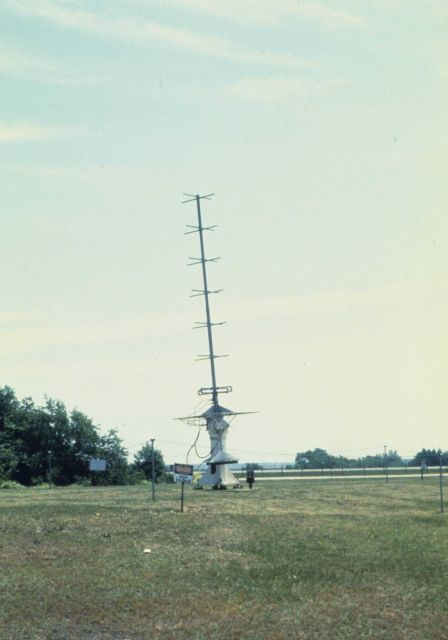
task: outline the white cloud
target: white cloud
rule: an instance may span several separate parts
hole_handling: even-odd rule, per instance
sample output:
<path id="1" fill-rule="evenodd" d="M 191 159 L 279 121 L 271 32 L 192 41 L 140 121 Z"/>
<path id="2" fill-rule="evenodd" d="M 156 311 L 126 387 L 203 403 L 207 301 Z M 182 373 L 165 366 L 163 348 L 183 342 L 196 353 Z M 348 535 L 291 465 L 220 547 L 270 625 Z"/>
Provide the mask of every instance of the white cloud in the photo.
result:
<path id="1" fill-rule="evenodd" d="M 185 334 L 189 335 L 193 316 L 190 309 L 182 313 L 177 309 L 173 311 L 111 316 L 91 312 L 78 314 L 75 321 L 70 313 L 62 311 L 50 314 L 42 313 L 6 312 L 0 314 L 0 324 L 5 339 L 0 344 L 0 351 L 2 355 L 34 351 L 56 346 L 75 347 L 86 346 L 141 345 L 167 338 L 173 341 Z M 249 323 L 266 321 L 287 322 L 289 327 L 296 327 L 298 322 L 306 316 L 313 318 L 325 318 L 346 315 L 347 311 L 370 320 L 372 314 L 383 314 L 389 309 L 389 315 L 396 313 L 405 315 L 410 308 L 421 307 L 421 314 L 425 314 L 432 301 L 442 299 L 444 284 L 437 282 L 419 282 L 405 283 L 401 281 L 365 290 L 331 290 L 308 295 L 279 297 L 253 298 L 244 301 L 228 296 L 227 309 L 230 316 Z M 185 344 L 186 351 L 190 349 L 190 339 Z"/>
<path id="2" fill-rule="evenodd" d="M 96 182 L 105 177 L 116 181 L 119 177 L 123 180 L 124 175 L 130 171 L 127 168 L 122 166 L 105 168 L 101 165 L 90 165 L 85 167 L 67 166 L 60 166 L 54 167 L 42 165 L 26 164 L 4 164 L 0 165 L 0 170 L 4 172 L 9 172 L 42 178 L 57 178 L 87 182 Z M 137 175 L 147 177 L 143 170 L 133 172 Z"/>
<path id="3" fill-rule="evenodd" d="M 362 27 L 366 24 L 365 17 L 337 9 L 332 8 L 321 2 L 304 2 L 300 0 L 245 0 L 195 0 L 174 0 L 179 4 L 188 8 L 238 22 L 242 21 L 253 24 L 271 24 L 285 21 L 293 17 L 301 18 L 318 23 L 328 28 L 352 27 L 357 28 Z"/>
<path id="4" fill-rule="evenodd" d="M 31 77 L 36 74 L 45 74 L 54 70 L 54 65 L 49 61 L 40 59 L 34 56 L 29 56 L 17 49 L 12 47 L 6 47 L 3 43 L 0 47 L 0 73 L 4 73 L 10 75 L 27 77 Z"/>
<path id="5" fill-rule="evenodd" d="M 344 314 L 349 309 L 368 314 L 387 308 L 394 308 L 402 310 L 404 306 L 414 307 L 422 305 L 422 301 L 437 300 L 443 299 L 444 283 L 436 281 L 429 282 L 423 281 L 398 281 L 367 289 L 335 289 L 306 295 L 298 296 L 256 298 L 242 303 L 238 301 L 230 302 L 233 316 L 248 321 L 265 318 L 273 319 L 277 318 L 281 321 L 288 320 L 306 315 Z"/>
<path id="6" fill-rule="evenodd" d="M 43 164 L 22 163 L 20 164 L 0 164 L 0 171 L 4 173 L 9 173 L 48 179 L 75 181 L 78 183 L 90 184 L 96 187 L 100 185 L 104 186 L 106 183 L 110 189 L 111 183 L 115 185 L 120 184 L 122 189 L 124 183 L 131 183 L 138 186 L 155 175 L 145 165 L 144 167 L 122 164 L 113 165 L 103 164 L 91 164 L 84 166 L 74 166 L 64 165 L 50 166 Z"/>
<path id="7" fill-rule="evenodd" d="M 342 79 L 320 81 L 308 78 L 247 78 L 225 88 L 225 93 L 232 97 L 245 100 L 250 102 L 274 104 L 289 101 L 294 101 L 318 94 L 325 94 L 331 91 L 347 86 L 348 82 Z"/>
<path id="8" fill-rule="evenodd" d="M 29 312 L 11 311 L 0 311 L 0 325 L 4 328 L 9 325 L 18 326 L 22 323 L 24 323 L 32 321 L 35 315 Z"/>
<path id="9" fill-rule="evenodd" d="M 69 72 L 50 60 L 38 55 L 30 55 L 22 51 L 17 46 L 0 44 L 0 74 L 26 80 L 54 84 L 67 85 L 84 84 L 98 81 L 98 79 L 83 78 Z"/>
<path id="10" fill-rule="evenodd" d="M 24 314 L 18 313 L 0 314 L 0 321 L 4 338 L 0 346 L 0 353 L 4 356 L 43 350 L 54 347 L 77 348 L 84 346 L 94 346 L 98 347 L 124 344 L 129 348 L 166 337 L 173 339 L 179 335 L 179 326 L 185 332 L 190 330 L 191 316 L 185 312 L 184 318 L 176 309 L 176 312 L 152 313 L 114 318 L 91 314 L 78 316 L 75 322 L 68 314 Z"/>
<path id="11" fill-rule="evenodd" d="M 26 121 L 12 123 L 0 122 L 0 143 L 38 141 L 53 137 L 67 131 L 65 127 L 42 125 Z"/>
<path id="12" fill-rule="evenodd" d="M 287 53 L 275 53 L 241 49 L 232 42 L 222 37 L 210 35 L 203 35 L 182 29 L 166 26 L 150 21 L 138 21 L 134 19 L 112 17 L 106 13 L 96 14 L 91 12 L 68 9 L 66 5 L 45 0 L 36 0 L 25 3 L 14 0 L 6 0 L 3 7 L 27 17 L 45 18 L 62 27 L 73 28 L 103 36 L 123 39 L 135 43 L 141 44 L 158 42 L 200 54 L 249 63 L 290 67 L 305 66 L 307 63 Z"/>
<path id="13" fill-rule="evenodd" d="M 328 27 L 334 28 L 343 27 L 355 27 L 357 28 L 365 26 L 366 22 L 364 17 L 329 7 L 322 3 L 314 2 L 302 2 L 299 0 L 281 0 L 285 13 L 301 16 L 309 19 L 318 21 Z"/>

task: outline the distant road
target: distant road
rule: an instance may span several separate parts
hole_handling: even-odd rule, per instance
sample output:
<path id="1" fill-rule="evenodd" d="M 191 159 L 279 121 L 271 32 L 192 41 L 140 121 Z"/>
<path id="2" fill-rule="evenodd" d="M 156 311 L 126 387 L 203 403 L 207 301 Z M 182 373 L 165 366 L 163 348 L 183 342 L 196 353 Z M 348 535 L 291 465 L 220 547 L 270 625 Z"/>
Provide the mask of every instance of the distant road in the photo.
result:
<path id="1" fill-rule="evenodd" d="M 302 476 L 299 475 L 295 476 L 288 476 L 272 477 L 260 475 L 256 475 L 256 481 L 288 481 L 292 480 L 295 481 L 324 480 L 338 480 L 381 479 L 386 480 L 386 474 L 377 474 L 373 475 L 371 474 L 347 475 L 338 473 L 332 476 L 328 475 Z M 395 473 L 387 475 L 389 479 L 396 478 L 420 478 L 420 473 L 404 473 L 400 474 Z M 434 473 L 429 474 L 425 474 L 425 479 L 429 477 L 437 478 L 438 476 Z"/>

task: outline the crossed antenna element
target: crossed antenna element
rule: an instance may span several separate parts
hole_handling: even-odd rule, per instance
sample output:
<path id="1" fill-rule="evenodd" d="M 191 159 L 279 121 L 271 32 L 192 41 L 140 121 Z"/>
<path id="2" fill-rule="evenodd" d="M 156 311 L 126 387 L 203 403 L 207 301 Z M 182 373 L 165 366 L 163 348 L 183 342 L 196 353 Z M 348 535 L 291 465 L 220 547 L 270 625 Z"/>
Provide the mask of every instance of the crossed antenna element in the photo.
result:
<path id="1" fill-rule="evenodd" d="M 182 204 L 196 202 L 197 216 L 197 225 L 186 224 L 188 230 L 185 235 L 198 233 L 200 244 L 200 257 L 190 257 L 189 266 L 201 265 L 203 285 L 202 289 L 193 289 L 191 297 L 203 296 L 205 301 L 205 321 L 195 322 L 194 329 L 206 328 L 208 340 L 208 354 L 199 354 L 196 360 L 210 360 L 211 386 L 198 389 L 198 396 L 211 396 L 211 406 L 203 415 L 189 416 L 179 419 L 189 423 L 194 423 L 213 416 L 234 416 L 243 413 L 253 413 L 251 412 L 234 412 L 219 405 L 219 394 L 230 393 L 232 389 L 231 385 L 219 386 L 217 382 L 215 359 L 228 356 L 215 354 L 212 327 L 225 324 L 225 322 L 213 322 L 211 318 L 210 295 L 221 293 L 223 289 L 209 290 L 206 266 L 208 262 L 217 262 L 220 257 L 207 258 L 205 253 L 204 232 L 216 230 L 217 225 L 203 226 L 201 204 L 201 200 L 210 200 L 215 195 L 211 193 L 206 195 L 183 194 L 189 199 L 183 201 Z"/>

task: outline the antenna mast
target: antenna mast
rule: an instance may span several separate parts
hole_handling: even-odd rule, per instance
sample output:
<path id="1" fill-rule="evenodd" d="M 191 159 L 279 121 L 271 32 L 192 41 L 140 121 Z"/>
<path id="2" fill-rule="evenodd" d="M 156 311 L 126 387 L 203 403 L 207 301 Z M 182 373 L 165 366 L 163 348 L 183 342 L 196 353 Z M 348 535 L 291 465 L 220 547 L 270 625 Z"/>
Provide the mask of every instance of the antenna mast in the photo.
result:
<path id="1" fill-rule="evenodd" d="M 203 226 L 201 207 L 201 200 L 210 200 L 214 194 L 200 195 L 183 194 L 190 198 L 183 203 L 195 201 L 197 212 L 197 225 L 186 225 L 190 229 L 186 234 L 198 233 L 200 245 L 200 258 L 190 257 L 189 266 L 201 265 L 203 285 L 203 289 L 194 289 L 192 297 L 204 296 L 205 304 L 205 321 L 196 322 L 194 328 L 206 328 L 208 339 L 208 354 L 198 356 L 199 360 L 209 359 L 210 363 L 211 386 L 199 388 L 198 395 L 211 395 L 211 405 L 205 412 L 198 416 L 192 416 L 182 419 L 188 422 L 198 421 L 206 425 L 210 440 L 210 454 L 206 461 L 208 468 L 201 481 L 200 485 L 211 485 L 215 488 L 225 488 L 229 486 L 240 487 L 239 483 L 229 468 L 229 464 L 237 462 L 236 458 L 225 450 L 225 445 L 229 424 L 224 418 L 236 415 L 236 413 L 224 407 L 219 404 L 219 394 L 232 392 L 232 386 L 218 386 L 216 375 L 215 360 L 220 357 L 214 350 L 212 326 L 225 324 L 222 322 L 213 322 L 211 318 L 209 295 L 219 293 L 223 290 L 210 290 L 208 287 L 207 270 L 206 266 L 208 262 L 217 262 L 218 258 L 207 258 L 205 253 L 204 232 L 214 230 L 217 225 Z"/>
<path id="2" fill-rule="evenodd" d="M 209 290 L 208 285 L 206 262 L 216 262 L 221 258 L 207 258 L 205 252 L 204 231 L 213 231 L 217 225 L 207 226 L 203 226 L 202 219 L 201 204 L 201 200 L 210 200 L 214 194 L 189 196 L 192 198 L 183 202 L 186 203 L 196 201 L 198 225 L 187 225 L 191 230 L 185 233 L 187 234 L 199 233 L 200 249 L 200 258 L 190 257 L 190 266 L 201 264 L 203 283 L 203 289 L 194 289 L 191 297 L 204 296 L 206 320 L 205 322 L 197 322 L 195 328 L 207 328 L 208 344 L 208 355 L 198 355 L 198 360 L 204 360 L 208 359 L 210 361 L 211 387 L 204 387 L 198 390 L 199 395 L 212 395 L 212 404 L 215 409 L 219 408 L 218 393 L 228 393 L 232 391 L 232 386 L 218 386 L 216 380 L 216 374 L 215 359 L 228 356 L 222 355 L 216 355 L 214 349 L 212 327 L 218 325 L 223 325 L 225 322 L 212 322 L 211 317 L 209 295 L 221 293 L 222 289 L 216 290 Z"/>

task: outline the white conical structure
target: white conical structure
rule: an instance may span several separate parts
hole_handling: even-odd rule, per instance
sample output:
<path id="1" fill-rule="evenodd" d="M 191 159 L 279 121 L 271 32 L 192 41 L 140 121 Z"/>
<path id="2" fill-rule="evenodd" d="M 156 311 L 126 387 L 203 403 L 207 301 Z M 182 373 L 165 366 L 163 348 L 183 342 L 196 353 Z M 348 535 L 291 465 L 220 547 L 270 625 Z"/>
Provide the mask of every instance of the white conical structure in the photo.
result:
<path id="1" fill-rule="evenodd" d="M 201 485 L 209 485 L 217 487 L 238 486 L 238 481 L 230 469 L 229 465 L 238 462 L 238 459 L 226 450 L 226 442 L 229 426 L 229 422 L 223 417 L 233 413 L 228 410 L 218 405 L 210 407 L 202 416 L 206 422 L 206 426 L 210 440 L 210 456 L 205 460 L 208 467 L 201 480 Z"/>

